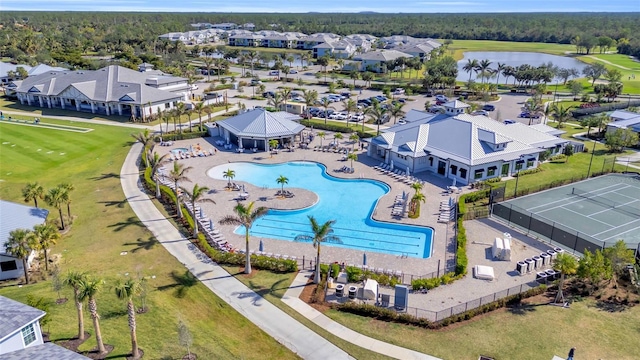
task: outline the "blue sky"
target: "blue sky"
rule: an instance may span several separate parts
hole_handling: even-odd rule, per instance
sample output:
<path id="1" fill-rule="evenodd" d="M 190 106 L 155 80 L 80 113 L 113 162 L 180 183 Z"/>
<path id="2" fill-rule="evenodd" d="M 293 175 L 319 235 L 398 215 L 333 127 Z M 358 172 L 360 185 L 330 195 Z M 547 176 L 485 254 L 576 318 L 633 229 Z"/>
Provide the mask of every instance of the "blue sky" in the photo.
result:
<path id="1" fill-rule="evenodd" d="M 399 1 L 375 0 L 322 1 L 312 0 L 185 0 L 179 1 L 171 0 L 28 0 L 1 0 L 0 10 L 79 11 L 144 11 L 167 12 L 322 12 L 349 12 L 372 11 L 388 13 L 423 13 L 444 12 L 448 13 L 481 12 L 634 12 L 640 11 L 640 2 L 636 0 L 539 0 L 528 1 L 508 0 L 403 0 Z"/>

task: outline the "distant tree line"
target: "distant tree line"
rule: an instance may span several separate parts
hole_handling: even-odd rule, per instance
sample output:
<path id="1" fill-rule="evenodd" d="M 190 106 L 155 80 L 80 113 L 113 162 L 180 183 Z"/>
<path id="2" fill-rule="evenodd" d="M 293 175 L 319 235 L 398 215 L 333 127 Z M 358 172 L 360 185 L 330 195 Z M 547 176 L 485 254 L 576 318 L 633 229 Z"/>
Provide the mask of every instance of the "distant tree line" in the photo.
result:
<path id="1" fill-rule="evenodd" d="M 21 62 L 33 63 L 62 64 L 78 68 L 96 68 L 106 64 L 100 59 L 88 59 L 81 56 L 86 54 L 101 55 L 119 54 L 126 67 L 140 60 L 150 60 L 154 54 L 163 56 L 164 65 L 175 64 L 185 60 L 185 51 L 183 43 L 161 40 L 157 37 L 163 33 L 196 30 L 189 24 L 206 22 L 210 23 L 233 22 L 238 24 L 253 23 L 257 29 L 270 29 L 282 31 L 298 31 L 309 34 L 317 32 L 331 32 L 339 34 L 366 33 L 377 36 L 404 35 L 445 39 L 468 39 L 575 44 L 577 52 L 610 51 L 617 47 L 622 54 L 635 55 L 640 54 L 640 41 L 637 37 L 640 21 L 640 13 L 574 13 L 568 14 L 546 13 L 506 14 L 337 14 L 318 13 L 298 14 L 149 13 L 73 12 L 22 12 L 2 11 L 0 15 L 0 55 Z M 140 54 L 148 54 L 147 59 L 141 59 Z"/>

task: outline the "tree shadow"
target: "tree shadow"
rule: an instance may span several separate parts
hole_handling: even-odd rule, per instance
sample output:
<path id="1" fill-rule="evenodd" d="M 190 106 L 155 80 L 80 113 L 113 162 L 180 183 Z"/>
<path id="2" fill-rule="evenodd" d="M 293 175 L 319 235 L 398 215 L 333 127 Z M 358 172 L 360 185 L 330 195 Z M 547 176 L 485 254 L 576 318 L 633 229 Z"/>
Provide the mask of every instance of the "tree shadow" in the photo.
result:
<path id="1" fill-rule="evenodd" d="M 151 236 L 146 240 L 139 238 L 134 242 L 125 243 L 122 245 L 129 246 L 137 246 L 131 250 L 130 251 L 131 253 L 135 253 L 138 251 L 143 250 L 147 250 L 147 251 L 152 249 L 159 243 L 157 239 L 155 237 Z"/>
<path id="2" fill-rule="evenodd" d="M 174 296 L 178 298 L 183 298 L 186 294 L 187 290 L 192 287 L 198 283 L 198 279 L 192 274 L 187 270 L 182 274 L 174 270 L 170 275 L 175 282 L 174 284 L 164 285 L 156 288 L 160 291 L 175 289 Z"/>
<path id="3" fill-rule="evenodd" d="M 124 208 L 124 205 L 128 202 L 127 199 L 123 199 L 125 200 L 115 201 L 102 201 L 97 203 L 105 204 L 106 207 L 113 206 L 115 206 L 119 208 Z"/>
<path id="4" fill-rule="evenodd" d="M 109 319 L 121 317 L 129 315 L 127 309 L 122 309 L 114 310 L 110 310 L 105 312 L 101 312 L 100 316 L 102 320 L 103 319 Z"/>
<path id="5" fill-rule="evenodd" d="M 543 305 L 544 304 L 523 304 L 521 303 L 507 308 L 507 311 L 514 315 L 518 315 L 523 316 L 532 313 L 536 311 L 536 307 Z"/>
<path id="6" fill-rule="evenodd" d="M 625 311 L 629 309 L 630 306 L 628 304 L 624 304 L 615 302 L 603 301 L 597 301 L 595 306 L 597 309 L 611 313 L 620 313 Z"/>
<path id="7" fill-rule="evenodd" d="M 123 221 L 110 225 L 106 227 L 113 228 L 116 233 L 125 229 L 130 226 L 137 226 L 142 228 L 145 225 L 136 217 L 132 216 Z"/>
<path id="8" fill-rule="evenodd" d="M 115 173 L 104 173 L 99 176 L 97 176 L 89 178 L 89 180 L 97 181 L 101 180 L 110 179 L 120 179 L 120 175 Z"/>

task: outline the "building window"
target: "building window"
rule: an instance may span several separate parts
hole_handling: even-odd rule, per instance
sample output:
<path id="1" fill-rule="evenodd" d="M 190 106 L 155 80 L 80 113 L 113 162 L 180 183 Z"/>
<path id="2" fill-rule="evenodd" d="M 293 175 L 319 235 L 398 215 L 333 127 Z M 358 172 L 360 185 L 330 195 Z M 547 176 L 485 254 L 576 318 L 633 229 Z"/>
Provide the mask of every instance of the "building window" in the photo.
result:
<path id="1" fill-rule="evenodd" d="M 535 158 L 529 158 L 527 161 L 527 168 L 534 166 Z"/>
<path id="2" fill-rule="evenodd" d="M 515 168 L 516 170 L 520 170 L 524 167 L 523 166 L 524 161 L 520 160 L 518 161 L 516 161 Z"/>
<path id="3" fill-rule="evenodd" d="M 450 166 L 451 174 L 456 175 L 457 175 L 457 171 L 458 169 L 456 165 L 452 165 Z"/>
<path id="4" fill-rule="evenodd" d="M 467 177 L 467 169 L 462 169 L 461 167 L 460 172 L 459 176 L 463 179 L 466 179 Z"/>
<path id="5" fill-rule="evenodd" d="M 434 158 L 433 157 L 429 157 L 429 163 L 432 168 L 433 166 L 433 162 Z"/>
<path id="6" fill-rule="evenodd" d="M 17 264 L 15 260 L 11 260 L 11 261 L 0 262 L 0 271 L 4 272 L 6 271 L 10 271 L 17 270 Z"/>
<path id="7" fill-rule="evenodd" d="M 494 176 L 495 174 L 495 172 L 497 168 L 498 167 L 492 166 L 487 169 L 487 176 Z"/>
<path id="8" fill-rule="evenodd" d="M 34 329 L 33 324 L 29 324 L 29 325 L 25 327 L 21 330 L 23 339 L 25 346 L 27 346 L 34 342 L 36 339 L 36 335 Z"/>
<path id="9" fill-rule="evenodd" d="M 474 175 L 474 179 L 478 179 L 483 177 L 483 175 L 484 169 L 477 169 L 476 171 L 475 169 Z"/>

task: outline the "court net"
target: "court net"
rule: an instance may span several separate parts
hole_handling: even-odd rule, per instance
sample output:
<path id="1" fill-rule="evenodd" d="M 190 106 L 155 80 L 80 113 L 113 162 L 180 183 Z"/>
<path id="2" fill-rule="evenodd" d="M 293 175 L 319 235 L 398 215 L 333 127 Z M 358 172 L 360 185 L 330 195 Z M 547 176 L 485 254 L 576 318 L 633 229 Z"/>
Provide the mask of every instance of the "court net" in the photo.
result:
<path id="1" fill-rule="evenodd" d="M 597 194 L 593 192 L 588 192 L 574 187 L 571 194 L 591 201 L 608 207 L 615 210 L 626 213 L 632 216 L 640 216 L 640 209 L 629 205 L 615 202 L 603 196 Z M 630 202 L 640 203 L 636 201 L 632 201 Z"/>

